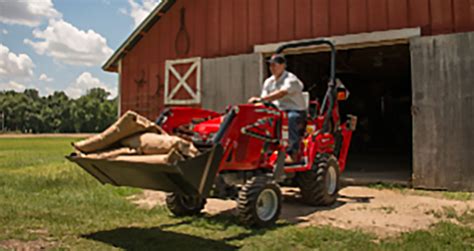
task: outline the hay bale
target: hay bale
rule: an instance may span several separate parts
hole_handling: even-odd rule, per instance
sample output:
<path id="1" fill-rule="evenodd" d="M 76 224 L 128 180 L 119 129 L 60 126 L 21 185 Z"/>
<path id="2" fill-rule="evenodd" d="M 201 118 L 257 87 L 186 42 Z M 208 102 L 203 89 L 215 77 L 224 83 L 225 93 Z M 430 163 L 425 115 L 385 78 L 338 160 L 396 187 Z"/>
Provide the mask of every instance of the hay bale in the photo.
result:
<path id="1" fill-rule="evenodd" d="M 144 117 L 132 111 L 128 111 L 117 121 L 103 132 L 98 134 L 86 139 L 72 144 L 78 150 L 83 153 L 91 153 L 107 149 L 122 139 L 141 132 L 151 131 L 152 132 L 163 134 L 164 132 L 160 127 L 155 124 Z"/>
<path id="2" fill-rule="evenodd" d="M 178 161 L 184 160 L 184 157 L 175 150 L 171 150 L 168 154 L 142 155 L 128 155 L 130 156 L 122 155 L 109 159 L 111 160 L 128 162 L 129 163 L 135 163 L 156 164 L 173 164 L 177 162 Z"/>
<path id="3" fill-rule="evenodd" d="M 84 157 L 96 159 L 108 159 L 117 157 L 120 155 L 135 155 L 138 153 L 137 150 L 129 148 L 130 147 L 122 147 L 122 148 L 111 150 L 94 153 L 84 155 Z"/>
<path id="4" fill-rule="evenodd" d="M 195 157 L 199 152 L 193 144 L 193 143 L 185 140 L 179 137 L 175 136 L 166 135 L 153 133 L 141 133 L 122 140 L 120 142 L 123 146 L 135 149 L 141 154 L 150 155 L 162 154 L 166 154 L 173 150 L 177 151 L 182 155 L 186 157 Z"/>

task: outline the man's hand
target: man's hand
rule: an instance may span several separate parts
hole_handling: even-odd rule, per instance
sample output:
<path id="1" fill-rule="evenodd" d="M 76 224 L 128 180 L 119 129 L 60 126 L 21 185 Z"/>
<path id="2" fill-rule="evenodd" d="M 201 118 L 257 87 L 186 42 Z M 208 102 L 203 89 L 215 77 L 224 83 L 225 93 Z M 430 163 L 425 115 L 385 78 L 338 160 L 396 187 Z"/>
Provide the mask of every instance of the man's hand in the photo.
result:
<path id="1" fill-rule="evenodd" d="M 259 97 L 251 97 L 248 101 L 248 103 L 256 103 L 261 102 L 261 98 Z"/>

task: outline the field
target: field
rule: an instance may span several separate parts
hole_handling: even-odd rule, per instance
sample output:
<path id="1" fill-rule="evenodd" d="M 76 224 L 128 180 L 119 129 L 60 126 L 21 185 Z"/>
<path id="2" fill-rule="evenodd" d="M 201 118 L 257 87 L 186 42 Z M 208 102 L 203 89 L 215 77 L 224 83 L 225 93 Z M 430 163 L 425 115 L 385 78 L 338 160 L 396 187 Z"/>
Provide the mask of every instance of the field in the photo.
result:
<path id="1" fill-rule="evenodd" d="M 140 189 L 120 188 L 101 185 L 78 167 L 68 162 L 64 157 L 72 150 L 70 146 L 71 138 L 0 138 L 0 249 L 12 249 L 35 250 L 42 249 L 91 250 L 234 250 L 238 249 L 247 250 L 474 250 L 474 214 L 472 210 L 462 214 L 448 209 L 441 218 L 445 219 L 425 230 L 415 231 L 385 238 L 360 230 L 346 230 L 329 226 L 301 226 L 283 219 L 273 229 L 255 230 L 240 226 L 232 216 L 226 213 L 208 214 L 195 218 L 173 218 L 167 209 L 159 205 L 151 209 L 146 209 L 131 203 L 129 197 L 143 194 Z M 471 194 L 455 193 L 432 193 L 422 196 L 442 196 L 454 200 L 472 200 Z M 449 219 L 456 219 L 455 223 Z"/>

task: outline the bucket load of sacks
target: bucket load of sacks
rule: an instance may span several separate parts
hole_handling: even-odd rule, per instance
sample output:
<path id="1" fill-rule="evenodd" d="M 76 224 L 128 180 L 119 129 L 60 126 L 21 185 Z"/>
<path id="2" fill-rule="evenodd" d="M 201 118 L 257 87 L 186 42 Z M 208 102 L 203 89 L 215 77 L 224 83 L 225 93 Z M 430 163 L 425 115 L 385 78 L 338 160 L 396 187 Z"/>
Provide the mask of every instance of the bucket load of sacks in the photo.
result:
<path id="1" fill-rule="evenodd" d="M 193 143 L 176 136 L 169 135 L 159 126 L 140 115 L 132 111 L 128 111 L 118 120 L 103 132 L 78 142 L 72 144 L 76 151 L 77 155 L 83 158 L 111 160 L 135 163 L 160 164 L 172 164 L 179 161 L 194 157 L 200 153 Z"/>

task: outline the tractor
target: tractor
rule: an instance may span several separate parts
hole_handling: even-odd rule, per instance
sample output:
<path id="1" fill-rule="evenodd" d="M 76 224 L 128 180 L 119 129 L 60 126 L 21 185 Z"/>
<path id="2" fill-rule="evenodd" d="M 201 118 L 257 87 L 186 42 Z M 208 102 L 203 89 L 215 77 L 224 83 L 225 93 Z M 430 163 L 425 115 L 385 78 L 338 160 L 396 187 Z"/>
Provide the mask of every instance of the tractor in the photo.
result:
<path id="1" fill-rule="evenodd" d="M 164 110 L 155 122 L 170 134 L 177 135 L 192 141 L 202 153 L 194 158 L 167 165 L 153 165 L 147 164 L 98 161 L 69 157 L 101 182 L 119 186 L 129 186 L 163 191 L 167 192 L 166 203 L 170 211 L 177 216 L 197 215 L 204 209 L 207 197 L 236 200 L 239 219 L 245 226 L 260 227 L 268 227 L 276 222 L 281 212 L 282 198 L 281 186 L 298 186 L 304 203 L 313 206 L 330 206 L 337 200 L 340 183 L 340 174 L 344 171 L 352 134 L 356 127 L 357 117 L 350 115 L 342 122 L 339 112 L 339 102 L 348 97 L 346 88 L 337 81 L 335 76 L 336 54 L 335 44 L 326 39 L 317 39 L 308 41 L 286 44 L 277 49 L 277 54 L 291 48 L 326 45 L 331 48 L 330 76 L 328 88 L 322 103 L 315 101 L 308 101 L 308 114 L 305 134 L 301 143 L 299 161 L 290 164 L 285 163 L 286 149 L 288 142 L 288 119 L 286 113 L 277 109 L 272 103 L 246 104 L 228 107 L 224 114 L 195 107 L 171 107 Z"/>

